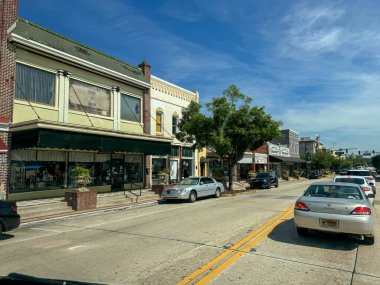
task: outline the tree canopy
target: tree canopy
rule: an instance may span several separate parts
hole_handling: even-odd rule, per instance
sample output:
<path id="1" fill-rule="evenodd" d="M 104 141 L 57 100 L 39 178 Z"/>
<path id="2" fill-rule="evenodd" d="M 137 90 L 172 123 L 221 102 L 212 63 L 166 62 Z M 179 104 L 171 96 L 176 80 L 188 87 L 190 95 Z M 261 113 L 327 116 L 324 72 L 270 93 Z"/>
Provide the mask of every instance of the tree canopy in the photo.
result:
<path id="1" fill-rule="evenodd" d="M 371 163 L 373 166 L 374 167 L 378 169 L 380 169 L 380 155 L 377 155 L 371 158 Z"/>
<path id="2" fill-rule="evenodd" d="M 180 132 L 176 135 L 178 139 L 184 142 L 192 143 L 196 148 L 201 149 L 205 147 L 211 148 L 221 159 L 226 161 L 229 175 L 229 186 L 231 190 L 232 178 L 231 174 L 232 168 L 243 156 L 245 151 L 248 149 L 254 150 L 276 137 L 280 137 L 281 133 L 279 129 L 281 122 L 273 120 L 271 116 L 264 111 L 264 107 L 251 107 L 252 99 L 246 95 L 242 94 L 237 86 L 231 85 L 228 89 L 224 90 L 223 96 L 213 98 L 211 102 L 205 105 L 210 116 L 201 113 L 201 105 L 195 102 L 191 102 L 188 108 L 183 111 L 183 116 L 179 123 L 179 128 Z"/>

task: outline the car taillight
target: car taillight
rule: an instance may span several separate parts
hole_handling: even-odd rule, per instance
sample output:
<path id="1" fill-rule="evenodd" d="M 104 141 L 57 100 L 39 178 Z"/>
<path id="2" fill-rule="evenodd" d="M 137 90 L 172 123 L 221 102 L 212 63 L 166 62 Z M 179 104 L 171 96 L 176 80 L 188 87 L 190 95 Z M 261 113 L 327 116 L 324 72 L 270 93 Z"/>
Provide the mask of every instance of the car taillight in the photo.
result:
<path id="1" fill-rule="evenodd" d="M 371 177 L 366 177 L 367 180 L 375 180 L 374 177 L 370 176 Z"/>
<path id="2" fill-rule="evenodd" d="M 371 209 L 366 207 L 358 207 L 354 209 L 351 213 L 353 215 L 371 215 Z"/>
<path id="3" fill-rule="evenodd" d="M 305 203 L 301 202 L 296 202 L 295 207 L 295 209 L 305 211 L 310 211 L 310 210 Z"/>
<path id="4" fill-rule="evenodd" d="M 365 186 L 361 188 L 365 191 L 371 191 L 372 189 L 368 187 Z"/>
<path id="5" fill-rule="evenodd" d="M 15 204 L 11 206 L 11 210 L 16 213 L 17 213 L 17 205 Z"/>

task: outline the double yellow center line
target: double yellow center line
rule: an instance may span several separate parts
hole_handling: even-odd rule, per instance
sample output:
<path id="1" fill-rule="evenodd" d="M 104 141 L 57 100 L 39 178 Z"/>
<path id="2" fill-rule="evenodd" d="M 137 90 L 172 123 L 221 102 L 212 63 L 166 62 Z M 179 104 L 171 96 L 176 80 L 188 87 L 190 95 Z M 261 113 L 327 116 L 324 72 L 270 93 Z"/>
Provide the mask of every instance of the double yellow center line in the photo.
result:
<path id="1" fill-rule="evenodd" d="M 178 283 L 178 285 L 188 284 L 193 281 L 197 279 L 199 280 L 194 284 L 206 284 L 213 279 L 229 266 L 243 255 L 243 254 L 248 252 L 262 240 L 269 235 L 272 230 L 279 224 L 288 219 L 292 216 L 294 206 L 290 206 L 275 217 L 271 219 L 258 229 L 254 231 L 237 243 L 228 249 L 211 261 L 189 275 L 187 276 Z M 202 277 L 200 277 L 202 274 L 213 267 L 211 271 Z"/>

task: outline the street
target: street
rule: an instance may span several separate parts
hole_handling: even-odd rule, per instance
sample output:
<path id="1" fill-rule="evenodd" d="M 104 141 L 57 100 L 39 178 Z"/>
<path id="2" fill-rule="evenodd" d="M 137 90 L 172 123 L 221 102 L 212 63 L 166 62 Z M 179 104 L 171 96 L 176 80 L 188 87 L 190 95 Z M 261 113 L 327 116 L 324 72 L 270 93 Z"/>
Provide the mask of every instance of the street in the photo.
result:
<path id="1" fill-rule="evenodd" d="M 360 244 L 357 238 L 345 235 L 316 232 L 312 231 L 307 237 L 299 237 L 294 228 L 291 207 L 297 198 L 313 180 L 285 184 L 270 190 L 259 190 L 255 193 L 241 196 L 203 199 L 191 204 L 184 202 L 159 203 L 153 206 L 98 215 L 88 216 L 21 228 L 5 234 L 0 241 L 1 262 L 0 267 L 0 277 L 14 272 L 40 277 L 85 281 L 112 284 L 175 284 L 179 283 L 244 284 L 380 284 L 380 275 L 378 267 L 380 263 L 380 243 L 376 242 L 371 246 Z M 244 239 L 248 242 L 239 248 L 238 242 Z M 377 221 L 377 238 L 380 233 L 379 221 Z M 269 223 L 274 217 L 276 221 L 271 228 Z M 227 250 L 235 245 L 236 250 Z M 379 201 L 374 203 L 379 208 Z"/>

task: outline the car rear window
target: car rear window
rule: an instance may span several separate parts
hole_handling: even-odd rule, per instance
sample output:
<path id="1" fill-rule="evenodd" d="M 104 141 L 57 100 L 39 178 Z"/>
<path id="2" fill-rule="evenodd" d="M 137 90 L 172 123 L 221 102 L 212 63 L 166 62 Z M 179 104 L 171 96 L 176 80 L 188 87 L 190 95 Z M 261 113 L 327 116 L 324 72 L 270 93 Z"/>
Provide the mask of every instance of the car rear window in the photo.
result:
<path id="1" fill-rule="evenodd" d="M 352 171 L 348 171 L 348 175 L 364 176 L 372 176 L 371 172 L 369 171 L 356 171 L 350 170 Z"/>
<path id="2" fill-rule="evenodd" d="M 334 182 L 339 182 L 352 183 L 361 185 L 366 183 L 365 182 L 364 179 L 360 178 L 335 178 Z"/>
<path id="3" fill-rule="evenodd" d="M 269 173 L 258 173 L 256 176 L 256 178 L 265 178 L 269 176 Z"/>
<path id="4" fill-rule="evenodd" d="M 339 198 L 348 199 L 363 199 L 363 197 L 361 191 L 356 187 L 351 186 L 333 185 L 311 185 L 307 190 L 303 196 L 314 197 Z"/>

